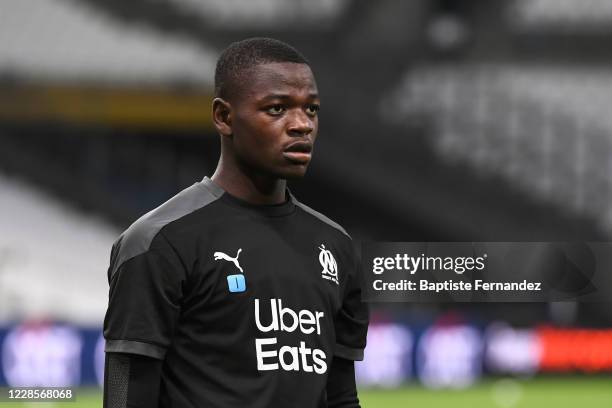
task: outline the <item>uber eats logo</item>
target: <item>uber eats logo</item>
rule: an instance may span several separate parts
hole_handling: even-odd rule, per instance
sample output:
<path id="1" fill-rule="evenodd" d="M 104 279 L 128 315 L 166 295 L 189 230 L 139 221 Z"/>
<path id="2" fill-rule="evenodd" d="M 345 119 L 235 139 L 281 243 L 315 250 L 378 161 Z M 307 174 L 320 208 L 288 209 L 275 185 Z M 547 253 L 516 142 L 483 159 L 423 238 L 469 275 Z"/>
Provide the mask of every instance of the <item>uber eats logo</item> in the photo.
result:
<path id="1" fill-rule="evenodd" d="M 326 355 L 322 349 L 308 347 L 306 341 L 301 341 L 295 346 L 277 346 L 277 337 L 267 337 L 265 338 L 256 338 L 255 343 L 257 358 L 257 367 L 259 371 L 266 371 L 282 369 L 286 371 L 295 371 L 314 372 L 319 375 L 327 372 Z M 297 312 L 287 307 L 283 307 L 282 300 L 272 298 L 269 302 L 269 307 L 260 303 L 259 299 L 254 300 L 255 323 L 259 331 L 266 333 L 286 332 L 290 333 L 298 331 L 305 335 L 316 336 L 321 336 L 321 321 L 324 317 L 324 312 L 318 311 L 312 311 L 304 309 Z"/>

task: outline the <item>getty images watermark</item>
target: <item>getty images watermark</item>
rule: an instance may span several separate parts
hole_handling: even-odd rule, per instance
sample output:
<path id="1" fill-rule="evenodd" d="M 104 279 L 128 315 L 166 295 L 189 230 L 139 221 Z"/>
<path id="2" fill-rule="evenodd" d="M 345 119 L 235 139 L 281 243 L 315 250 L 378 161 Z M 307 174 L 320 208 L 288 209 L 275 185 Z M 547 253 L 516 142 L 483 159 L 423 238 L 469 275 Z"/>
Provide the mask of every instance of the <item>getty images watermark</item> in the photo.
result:
<path id="1" fill-rule="evenodd" d="M 612 300 L 612 243 L 596 242 L 583 243 L 530 242 L 426 243 L 381 243 L 362 243 L 363 300 L 375 302 L 426 302 L 430 301 L 489 302 L 539 302 L 573 300 L 592 302 L 603 302 Z"/>

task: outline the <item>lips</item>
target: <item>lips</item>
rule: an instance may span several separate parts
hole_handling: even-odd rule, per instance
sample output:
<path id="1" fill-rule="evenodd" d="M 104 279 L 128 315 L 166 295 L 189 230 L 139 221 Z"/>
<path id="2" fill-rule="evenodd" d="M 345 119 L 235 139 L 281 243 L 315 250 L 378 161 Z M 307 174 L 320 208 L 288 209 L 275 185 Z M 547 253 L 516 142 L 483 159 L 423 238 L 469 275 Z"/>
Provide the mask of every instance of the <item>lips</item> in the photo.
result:
<path id="1" fill-rule="evenodd" d="M 284 151 L 287 152 L 292 152 L 311 153 L 312 151 L 312 145 L 310 142 L 304 141 L 296 141 L 287 146 Z"/>
<path id="2" fill-rule="evenodd" d="M 296 164 L 306 164 L 310 161 L 311 157 L 312 149 L 312 143 L 305 141 L 296 141 L 287 146 L 283 151 L 283 155 L 287 160 Z"/>

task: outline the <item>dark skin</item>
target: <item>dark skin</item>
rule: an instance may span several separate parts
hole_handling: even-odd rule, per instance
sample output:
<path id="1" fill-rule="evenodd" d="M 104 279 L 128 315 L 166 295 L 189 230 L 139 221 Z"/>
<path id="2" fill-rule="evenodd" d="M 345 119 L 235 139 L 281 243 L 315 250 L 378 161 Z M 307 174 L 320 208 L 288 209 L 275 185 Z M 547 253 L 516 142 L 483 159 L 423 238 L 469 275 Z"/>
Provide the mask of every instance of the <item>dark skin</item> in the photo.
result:
<path id="1" fill-rule="evenodd" d="M 221 156 L 212 180 L 233 196 L 254 204 L 279 204 L 285 201 L 286 179 L 303 178 L 311 158 L 313 145 L 317 136 L 319 100 L 317 87 L 311 68 L 305 64 L 284 62 L 260 64 L 249 70 L 246 81 L 238 87 L 237 92 L 224 99 L 216 97 L 213 101 L 213 121 L 221 139 Z"/>

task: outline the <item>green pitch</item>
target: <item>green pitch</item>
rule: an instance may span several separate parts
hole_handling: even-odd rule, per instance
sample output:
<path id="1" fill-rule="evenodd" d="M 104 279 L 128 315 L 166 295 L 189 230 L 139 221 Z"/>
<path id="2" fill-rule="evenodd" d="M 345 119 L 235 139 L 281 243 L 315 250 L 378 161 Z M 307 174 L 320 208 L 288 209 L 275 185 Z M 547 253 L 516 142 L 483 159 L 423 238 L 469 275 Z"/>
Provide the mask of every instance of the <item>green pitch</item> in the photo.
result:
<path id="1" fill-rule="evenodd" d="M 554 408 L 612 408 L 612 377 L 572 378 L 542 378 L 527 380 L 488 380 L 466 390 L 446 390 L 432 391 L 416 385 L 387 390 L 361 389 L 360 394 L 362 408 L 406 408 L 416 407 L 439 408 Z M 36 407 L 49 408 L 102 408 L 101 393 L 98 389 L 79 389 L 77 393 L 77 401 L 65 403 L 16 403 L 0 402 L 0 408 L 23 407 L 32 408 Z"/>
<path id="2" fill-rule="evenodd" d="M 363 408 L 397 408 L 416 407 L 449 408 L 575 408 L 599 408 L 612 407 L 612 377 L 603 377 L 591 378 L 542 378 L 526 380 L 491 380 L 483 381 L 479 385 L 463 390 L 444 390 L 432 391 L 419 386 L 410 386 L 397 389 L 384 391 L 364 390 L 360 392 L 360 397 Z"/>

